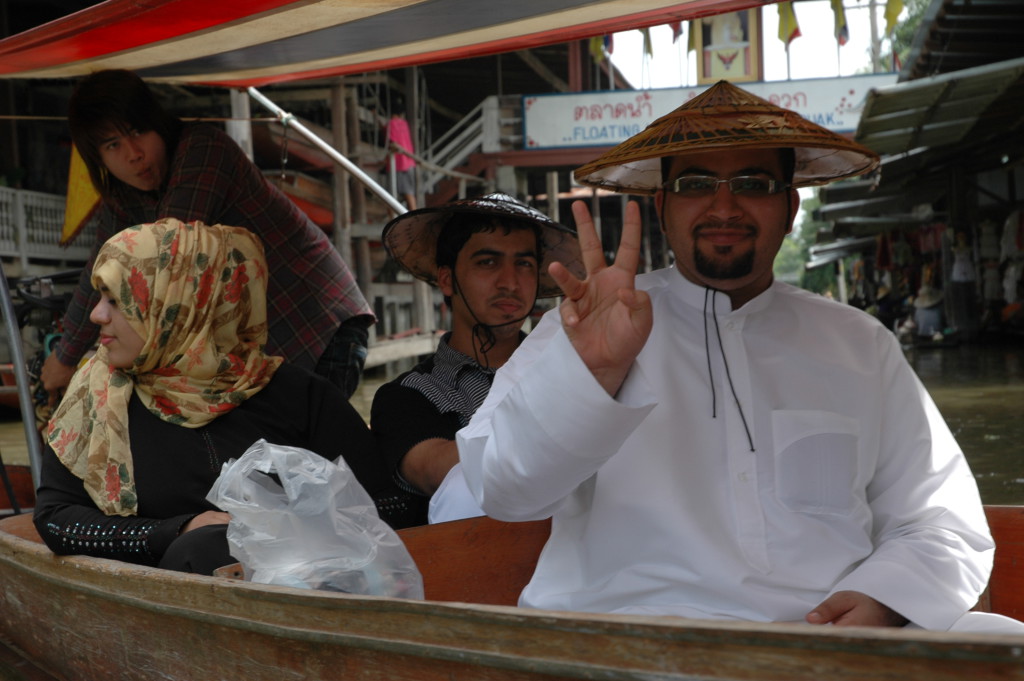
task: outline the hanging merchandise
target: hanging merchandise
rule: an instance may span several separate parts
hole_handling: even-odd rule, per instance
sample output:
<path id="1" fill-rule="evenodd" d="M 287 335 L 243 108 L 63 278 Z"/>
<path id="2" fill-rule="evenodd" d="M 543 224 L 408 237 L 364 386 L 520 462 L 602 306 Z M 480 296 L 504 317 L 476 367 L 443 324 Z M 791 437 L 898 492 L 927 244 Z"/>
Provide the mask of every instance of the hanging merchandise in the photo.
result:
<path id="1" fill-rule="evenodd" d="M 998 301 L 1002 299 L 1003 292 L 998 262 L 994 260 L 986 260 L 982 270 L 983 292 L 984 299 L 988 302 Z"/>
<path id="2" fill-rule="evenodd" d="M 945 230 L 945 225 L 941 223 L 933 223 L 933 224 L 922 226 L 919 231 L 919 249 L 922 254 L 938 253 L 941 249 L 942 239 L 942 235 Z"/>
<path id="3" fill-rule="evenodd" d="M 984 220 L 979 227 L 979 246 L 980 258 L 983 260 L 999 258 L 1000 250 L 998 235 L 998 227 L 997 223 L 991 220 Z"/>
<path id="4" fill-rule="evenodd" d="M 979 253 L 981 261 L 982 289 L 983 297 L 986 302 L 999 301 L 1002 297 L 1002 290 L 999 266 L 1000 247 L 998 234 L 999 226 L 994 220 L 984 220 L 979 227 Z"/>
<path id="5" fill-rule="evenodd" d="M 1014 210 L 1004 223 L 1003 234 L 1001 241 L 1001 262 L 1005 267 L 1003 279 L 1004 299 L 1007 305 L 1015 304 L 1019 297 L 1019 285 L 1024 267 L 1024 214 L 1019 210 Z"/>
<path id="6" fill-rule="evenodd" d="M 882 233 L 876 239 L 876 248 L 875 267 L 880 270 L 891 270 L 893 266 L 893 248 L 889 233 Z"/>
<path id="7" fill-rule="evenodd" d="M 955 240 L 952 250 L 954 260 L 952 268 L 951 279 L 955 282 L 971 282 L 975 281 L 976 277 L 973 254 L 973 249 L 968 240 L 968 233 L 961 231 L 956 233 Z"/>
<path id="8" fill-rule="evenodd" d="M 913 250 L 911 246 L 907 241 L 905 236 L 901 233 L 892 245 L 892 251 L 893 263 L 896 267 L 901 268 L 906 267 L 910 265 L 913 257 Z"/>

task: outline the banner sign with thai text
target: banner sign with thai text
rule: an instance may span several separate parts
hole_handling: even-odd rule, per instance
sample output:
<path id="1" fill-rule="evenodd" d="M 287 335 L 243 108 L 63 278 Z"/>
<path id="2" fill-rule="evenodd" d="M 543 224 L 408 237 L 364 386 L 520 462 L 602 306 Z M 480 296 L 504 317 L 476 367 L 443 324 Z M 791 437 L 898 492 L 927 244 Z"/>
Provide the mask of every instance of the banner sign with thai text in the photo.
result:
<path id="1" fill-rule="evenodd" d="M 523 96 L 524 149 L 542 149 L 615 145 L 638 133 L 658 117 L 667 113 L 706 90 L 708 86 L 642 90 L 627 90 Z M 752 93 L 777 105 L 793 110 L 810 120 L 837 133 L 852 134 L 856 129 L 868 92 L 872 89 L 894 84 L 898 74 L 888 73 L 838 78 L 746 83 L 741 86 Z"/>

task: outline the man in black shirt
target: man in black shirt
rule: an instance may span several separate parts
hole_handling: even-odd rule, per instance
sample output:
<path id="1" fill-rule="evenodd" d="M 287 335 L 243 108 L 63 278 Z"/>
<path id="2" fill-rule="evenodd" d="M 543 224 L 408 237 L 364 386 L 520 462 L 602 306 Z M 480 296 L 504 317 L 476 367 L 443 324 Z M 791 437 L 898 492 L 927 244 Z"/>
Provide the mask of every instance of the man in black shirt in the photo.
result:
<path id="1" fill-rule="evenodd" d="M 524 337 L 521 329 L 537 298 L 556 295 L 559 291 L 547 273 L 547 265 L 556 260 L 581 273 L 579 249 L 572 231 L 506 195 L 497 193 L 406 213 L 385 226 L 383 240 L 391 256 L 408 272 L 440 289 L 452 314 L 452 330 L 443 336 L 435 353 L 376 392 L 371 412 L 371 427 L 400 485 L 416 495 L 421 503 L 415 515 L 420 524 L 430 521 L 449 520 L 481 514 L 462 482 L 454 433 L 467 424 L 488 393 L 494 373 L 511 355 Z"/>

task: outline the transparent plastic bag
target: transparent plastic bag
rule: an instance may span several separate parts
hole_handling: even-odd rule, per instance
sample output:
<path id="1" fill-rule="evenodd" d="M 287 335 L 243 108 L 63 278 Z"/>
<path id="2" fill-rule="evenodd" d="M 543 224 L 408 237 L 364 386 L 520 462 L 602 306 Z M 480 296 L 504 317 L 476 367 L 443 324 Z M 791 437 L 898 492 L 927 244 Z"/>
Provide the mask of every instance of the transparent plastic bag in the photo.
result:
<path id="1" fill-rule="evenodd" d="M 258 583 L 337 591 L 347 593 L 423 599 L 422 576 L 400 538 L 379 516 L 370 497 L 341 457 L 334 463 L 306 449 L 270 444 L 261 438 L 238 459 L 226 463 L 206 498 L 232 517 L 226 532 L 232 555 L 242 564 L 246 580 Z"/>

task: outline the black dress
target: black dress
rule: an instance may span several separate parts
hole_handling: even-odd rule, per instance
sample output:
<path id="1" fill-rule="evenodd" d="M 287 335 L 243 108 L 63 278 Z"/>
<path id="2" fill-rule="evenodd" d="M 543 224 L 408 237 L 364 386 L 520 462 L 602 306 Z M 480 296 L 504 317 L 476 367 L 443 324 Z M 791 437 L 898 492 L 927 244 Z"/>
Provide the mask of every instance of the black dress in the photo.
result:
<path id="1" fill-rule="evenodd" d="M 373 498 L 388 498 L 395 489 L 365 422 L 334 385 L 312 373 L 283 364 L 266 387 L 241 405 L 197 430 L 170 424 L 151 414 L 134 393 L 129 403 L 128 420 L 138 504 L 136 516 L 108 516 L 96 507 L 80 480 L 64 466 L 49 447 L 45 447 L 33 523 L 50 549 L 58 554 L 83 554 L 147 565 L 206 572 L 208 568 L 233 562 L 222 539 L 226 525 L 205 532 L 193 531 L 179 537 L 179 530 L 195 515 L 216 508 L 205 499 L 224 462 L 239 457 L 260 437 L 274 444 L 302 447 L 333 460 L 341 455 Z M 190 566 L 187 558 L 177 557 L 178 565 L 160 564 L 174 542 L 187 538 L 188 545 L 200 541 L 210 552 L 220 548 L 222 554 L 203 557 L 203 567 Z M 212 532 L 220 538 L 203 538 Z"/>

